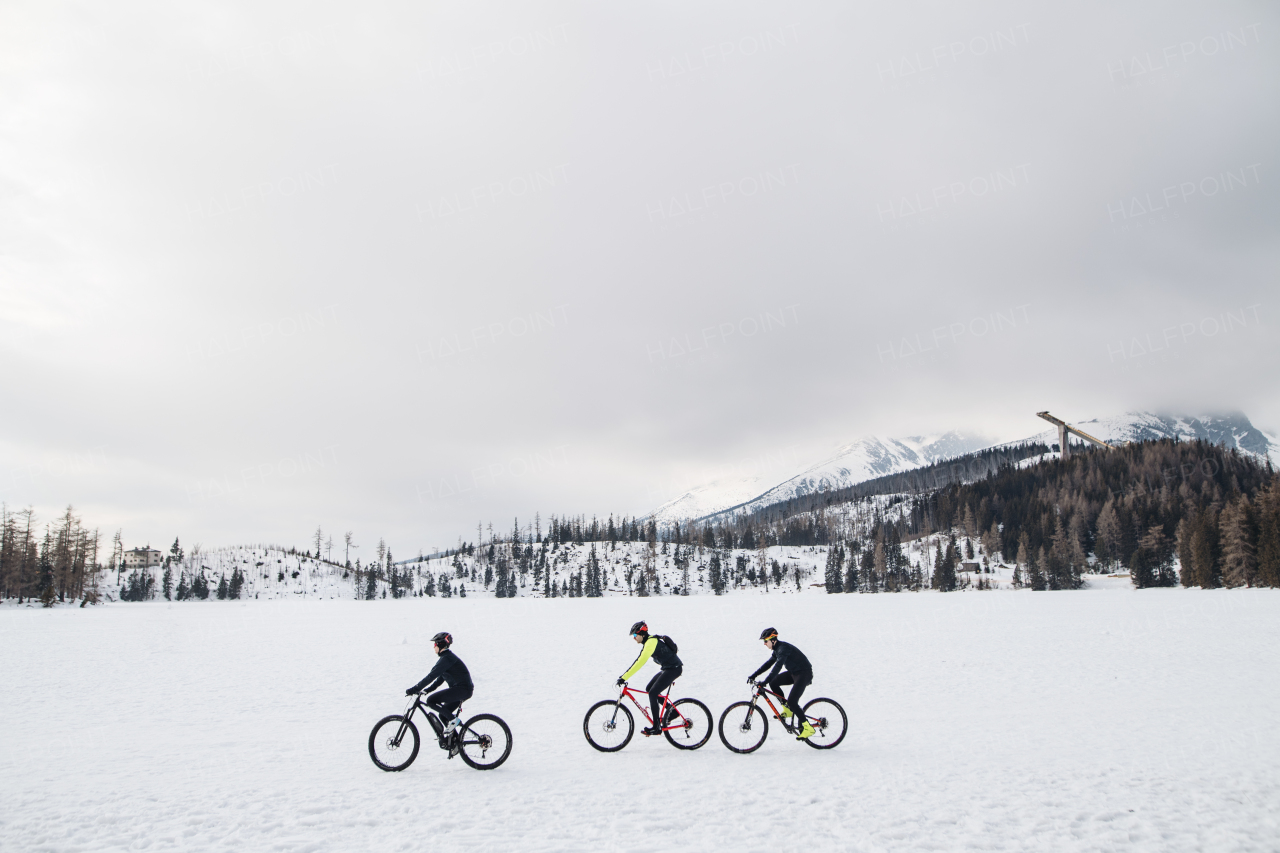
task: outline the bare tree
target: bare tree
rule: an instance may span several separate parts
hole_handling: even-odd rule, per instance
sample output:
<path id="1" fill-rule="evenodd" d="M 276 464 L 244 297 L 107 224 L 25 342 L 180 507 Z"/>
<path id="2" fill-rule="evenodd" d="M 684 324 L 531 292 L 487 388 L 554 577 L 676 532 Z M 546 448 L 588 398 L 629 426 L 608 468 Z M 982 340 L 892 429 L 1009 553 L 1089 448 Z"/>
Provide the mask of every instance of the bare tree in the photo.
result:
<path id="1" fill-rule="evenodd" d="M 119 585 L 123 568 L 123 555 L 122 532 L 121 528 L 117 530 L 113 538 L 111 561 L 108 568 L 114 568 L 117 572 L 116 584 Z"/>
<path id="2" fill-rule="evenodd" d="M 359 546 L 353 544 L 353 531 L 347 531 L 344 535 L 345 552 L 344 561 L 346 566 L 350 566 L 350 560 L 349 553 L 352 548 L 358 548 Z"/>

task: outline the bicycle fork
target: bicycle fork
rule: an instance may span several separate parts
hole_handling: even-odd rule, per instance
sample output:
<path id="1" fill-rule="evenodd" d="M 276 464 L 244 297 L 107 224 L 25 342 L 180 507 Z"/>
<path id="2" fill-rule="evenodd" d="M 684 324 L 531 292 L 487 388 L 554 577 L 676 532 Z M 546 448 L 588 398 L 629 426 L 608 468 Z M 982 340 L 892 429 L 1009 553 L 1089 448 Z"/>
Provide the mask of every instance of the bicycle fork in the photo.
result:
<path id="1" fill-rule="evenodd" d="M 412 715 L 417 708 L 416 701 L 406 712 L 393 741 L 393 745 L 397 748 L 399 748 L 408 729 Z"/>

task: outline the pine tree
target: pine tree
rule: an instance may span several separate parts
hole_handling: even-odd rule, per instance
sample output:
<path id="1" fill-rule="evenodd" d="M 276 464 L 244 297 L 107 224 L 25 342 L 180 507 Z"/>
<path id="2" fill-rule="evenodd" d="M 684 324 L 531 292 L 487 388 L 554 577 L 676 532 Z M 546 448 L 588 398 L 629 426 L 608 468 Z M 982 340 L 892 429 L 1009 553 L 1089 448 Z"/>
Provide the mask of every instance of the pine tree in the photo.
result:
<path id="1" fill-rule="evenodd" d="M 38 583 L 39 597 L 43 607 L 49 608 L 53 606 L 56 596 L 53 567 L 51 556 L 51 540 L 47 532 L 40 550 L 38 576 Z"/>
<path id="2" fill-rule="evenodd" d="M 847 568 L 843 569 L 843 579 L 842 592 L 847 593 L 856 593 L 859 589 L 859 553 L 856 542 L 851 542 L 847 555 Z"/>
<path id="3" fill-rule="evenodd" d="M 217 587 L 216 596 L 218 600 L 224 600 L 227 598 L 229 590 L 227 580 L 224 573 L 220 578 L 219 583 Z"/>
<path id="4" fill-rule="evenodd" d="M 1032 554 L 1028 562 L 1028 578 L 1027 585 L 1034 591 L 1045 591 L 1048 587 L 1043 567 L 1046 560 L 1046 552 L 1042 546 L 1037 552 Z"/>
<path id="5" fill-rule="evenodd" d="M 844 554 L 842 545 L 836 545 L 828 548 L 824 575 L 825 589 L 828 594 L 841 593 L 843 589 L 841 570 L 843 563 Z"/>
<path id="6" fill-rule="evenodd" d="M 860 561 L 860 583 L 857 587 L 860 591 L 871 593 L 878 593 L 880 589 L 875 570 L 875 545 L 874 540 L 867 543 L 866 547 L 862 553 Z"/>
<path id="7" fill-rule="evenodd" d="M 1219 558 L 1218 526 L 1214 512 L 1209 508 L 1197 515 L 1190 538 L 1190 550 L 1197 584 L 1205 589 L 1216 588 L 1221 585 L 1221 572 Z"/>
<path id="8" fill-rule="evenodd" d="M 1179 522 L 1176 529 L 1177 552 L 1180 566 L 1179 578 L 1182 586 L 1189 587 L 1196 584 L 1196 576 L 1191 548 L 1191 537 L 1193 525 L 1192 516 L 1188 515 L 1183 517 Z"/>
<path id="9" fill-rule="evenodd" d="M 181 573 L 176 592 L 176 600 L 183 601 L 191 597 L 191 589 L 187 582 L 186 573 Z"/>
<path id="10" fill-rule="evenodd" d="M 1109 499 L 1097 517 L 1096 526 L 1097 531 L 1095 553 L 1105 567 L 1111 568 L 1122 559 L 1121 547 L 1122 531 L 1118 515 L 1113 500 Z"/>
<path id="11" fill-rule="evenodd" d="M 1258 586 L 1266 587 L 1280 587 L 1280 480 L 1273 479 L 1270 485 L 1258 491 L 1256 503 L 1258 537 L 1256 554 Z"/>
<path id="12" fill-rule="evenodd" d="M 166 600 L 172 600 L 172 567 L 166 566 L 163 573 L 162 590 L 163 595 Z M 176 539 L 175 544 L 176 547 Z"/>
<path id="13" fill-rule="evenodd" d="M 1222 511 L 1220 519 L 1222 554 L 1222 583 L 1228 587 L 1253 586 L 1257 584 L 1256 523 L 1253 507 L 1246 496 L 1240 496 Z"/>
<path id="14" fill-rule="evenodd" d="M 587 573 L 586 596 L 597 598 L 603 596 L 603 585 L 601 577 L 601 572 L 594 543 L 592 543 L 589 553 L 587 567 Z"/>
<path id="15" fill-rule="evenodd" d="M 945 553 L 941 557 L 935 570 L 932 582 L 933 588 L 943 592 L 954 591 L 957 587 L 957 570 L 959 562 L 959 549 L 954 533 L 948 541 Z"/>

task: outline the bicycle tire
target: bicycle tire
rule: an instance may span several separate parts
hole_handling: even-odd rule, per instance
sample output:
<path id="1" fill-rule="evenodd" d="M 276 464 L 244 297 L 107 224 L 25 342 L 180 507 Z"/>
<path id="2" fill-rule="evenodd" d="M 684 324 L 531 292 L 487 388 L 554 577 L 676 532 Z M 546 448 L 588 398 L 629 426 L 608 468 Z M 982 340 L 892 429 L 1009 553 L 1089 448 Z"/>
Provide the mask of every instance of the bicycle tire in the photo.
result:
<path id="1" fill-rule="evenodd" d="M 371 731 L 368 743 L 369 755 L 377 767 L 388 772 L 399 772 L 411 765 L 418 755 L 421 743 L 418 731 L 414 723 L 403 715 L 391 715 L 380 720 Z M 401 756 L 406 745 L 403 741 L 407 738 L 411 741 L 411 749 L 407 752 L 408 758 L 399 763 L 385 759 L 389 759 Z M 387 725 L 395 725 L 394 731 L 382 731 Z M 401 739 L 399 744 L 394 743 L 397 736 Z M 400 733 L 403 724 L 403 734 Z"/>
<path id="2" fill-rule="evenodd" d="M 470 718 L 457 732 L 459 754 L 467 765 L 478 770 L 494 769 L 502 764 L 509 757 L 513 743 L 510 729 L 502 719 L 493 714 L 483 713 Z M 501 748 L 496 758 L 490 758 L 488 754 Z M 483 725 L 490 722 L 496 723 L 496 727 Z M 499 737 L 504 738 L 502 745 L 497 742 Z"/>
<path id="3" fill-rule="evenodd" d="M 592 747 L 603 752 L 617 752 L 628 744 L 633 736 L 635 727 L 633 715 L 627 707 L 621 704 L 619 700 L 603 700 L 591 706 L 584 718 L 583 727 L 584 735 Z M 625 728 L 625 733 L 620 742 L 615 742 L 607 736 Z M 607 714 L 596 715 L 598 710 L 608 708 Z M 597 734 L 601 736 L 599 740 L 592 736 L 593 728 L 597 730 Z M 613 710 L 614 706 L 623 719 L 618 719 Z M 593 723 L 593 715 L 598 716 Z"/>
<path id="4" fill-rule="evenodd" d="M 769 729 L 767 716 L 759 706 L 746 700 L 729 705 L 719 719 L 718 730 L 721 741 L 730 751 L 740 754 L 749 754 L 760 748 L 767 738 Z M 730 727 L 731 733 L 735 731 L 747 737 L 734 737 L 734 744 L 726 734 L 726 721 Z M 759 740 L 752 740 L 749 733 L 759 728 Z M 740 712 L 734 715 L 735 708 Z"/>
<path id="5" fill-rule="evenodd" d="M 806 744 L 816 749 L 830 749 L 841 743 L 847 732 L 847 717 L 843 708 L 834 700 L 824 697 L 818 697 L 805 704 L 803 710 L 806 716 L 817 731 L 812 737 L 803 739 Z M 819 706 L 816 712 L 809 711 L 816 706 Z M 838 719 L 839 731 L 834 728 Z"/>
<path id="6" fill-rule="evenodd" d="M 678 729 L 664 729 L 663 734 L 671 745 L 682 750 L 695 750 L 706 744 L 710 737 L 714 727 L 711 713 L 704 703 L 694 698 L 684 698 L 672 703 L 686 720 L 686 725 Z"/>

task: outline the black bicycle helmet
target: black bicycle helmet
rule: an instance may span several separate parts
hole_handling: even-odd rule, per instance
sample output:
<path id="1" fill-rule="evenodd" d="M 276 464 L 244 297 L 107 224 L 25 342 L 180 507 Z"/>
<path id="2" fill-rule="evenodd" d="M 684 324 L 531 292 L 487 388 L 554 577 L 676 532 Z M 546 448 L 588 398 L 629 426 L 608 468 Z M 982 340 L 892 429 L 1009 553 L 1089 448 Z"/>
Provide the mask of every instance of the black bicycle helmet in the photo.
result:
<path id="1" fill-rule="evenodd" d="M 432 637 L 432 642 L 445 648 L 448 648 L 452 643 L 452 636 L 447 632 L 440 632 Z"/>
<path id="2" fill-rule="evenodd" d="M 648 631 L 647 625 L 644 620 L 640 620 L 632 625 L 629 632 L 630 635 L 635 635 L 648 636 Z"/>
<path id="3" fill-rule="evenodd" d="M 778 634 L 777 630 L 773 627 L 765 628 L 762 632 L 759 639 L 763 641 L 770 639 L 776 639 Z"/>

